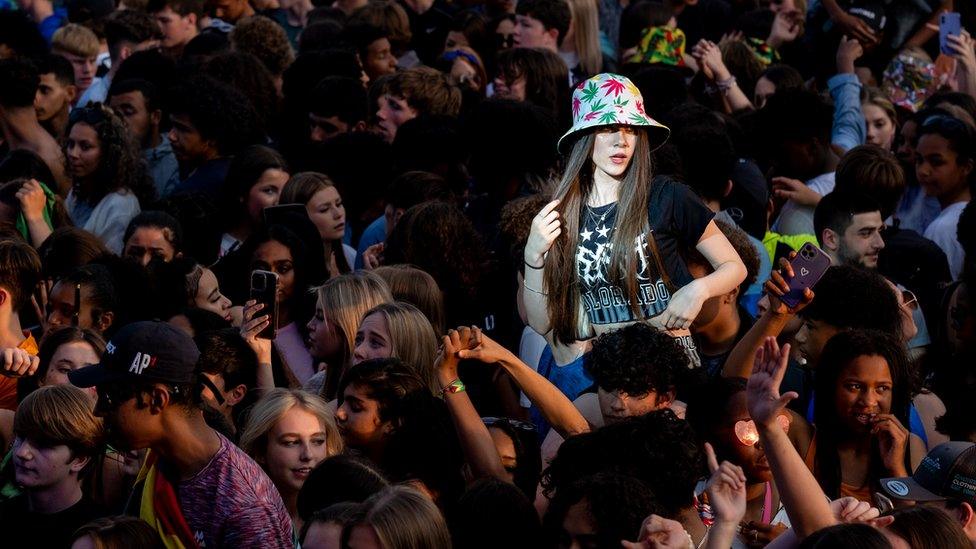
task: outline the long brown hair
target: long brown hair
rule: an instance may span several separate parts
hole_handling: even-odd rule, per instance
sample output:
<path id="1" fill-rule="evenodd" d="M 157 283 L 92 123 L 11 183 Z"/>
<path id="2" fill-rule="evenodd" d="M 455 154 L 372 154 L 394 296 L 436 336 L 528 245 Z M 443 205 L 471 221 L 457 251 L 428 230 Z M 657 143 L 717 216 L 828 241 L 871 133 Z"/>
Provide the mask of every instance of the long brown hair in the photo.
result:
<path id="1" fill-rule="evenodd" d="M 331 179 L 324 174 L 316 172 L 299 172 L 291 176 L 281 192 L 280 204 L 301 204 L 307 207 L 313 196 L 320 191 L 331 187 L 339 190 Z M 352 269 L 345 256 L 342 239 L 329 242 L 323 242 L 324 249 L 334 257 L 339 274 L 350 273 Z M 325 267 L 328 268 L 328 260 Z"/>
<path id="2" fill-rule="evenodd" d="M 552 246 L 545 264 L 544 278 L 548 294 L 548 313 L 556 341 L 567 344 L 585 337 L 581 332 L 581 310 L 579 281 L 576 259 L 581 218 L 585 213 L 586 200 L 593 188 L 592 165 L 591 158 L 595 140 L 594 133 L 590 132 L 579 138 L 571 150 L 564 175 L 555 190 L 553 198 L 561 200 L 558 208 L 563 224 L 561 233 Z M 660 271 L 661 262 L 649 227 L 648 209 L 653 167 L 648 134 L 641 130 L 637 135 L 633 156 L 620 184 L 618 206 L 611 243 L 612 251 L 608 273 L 610 283 L 621 287 L 626 291 L 632 312 L 639 317 L 637 270 L 639 261 L 633 252 L 634 244 L 642 233 L 648 236 L 647 257 L 655 262 L 649 266 L 651 276 Z"/>

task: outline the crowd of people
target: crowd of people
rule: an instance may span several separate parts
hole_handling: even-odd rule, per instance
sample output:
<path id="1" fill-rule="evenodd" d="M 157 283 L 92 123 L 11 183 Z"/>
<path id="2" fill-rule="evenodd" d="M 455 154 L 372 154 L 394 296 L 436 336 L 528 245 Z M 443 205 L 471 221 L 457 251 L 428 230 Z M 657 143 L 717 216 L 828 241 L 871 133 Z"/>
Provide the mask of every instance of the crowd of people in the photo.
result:
<path id="1" fill-rule="evenodd" d="M 0 0 L 0 527 L 9 546 L 128 548 L 279 547 L 379 549 L 516 548 L 976 548 L 976 261 L 976 48 L 976 5 L 967 0 L 173 0 Z"/>

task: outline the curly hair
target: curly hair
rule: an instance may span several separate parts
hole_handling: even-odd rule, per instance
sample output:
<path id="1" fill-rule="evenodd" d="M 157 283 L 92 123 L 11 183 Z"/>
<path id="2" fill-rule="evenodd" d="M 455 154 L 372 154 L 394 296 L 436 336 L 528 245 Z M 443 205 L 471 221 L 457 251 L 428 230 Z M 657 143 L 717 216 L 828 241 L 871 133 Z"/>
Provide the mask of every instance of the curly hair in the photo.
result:
<path id="1" fill-rule="evenodd" d="M 271 128 L 275 122 L 279 108 L 279 101 L 273 75 L 256 57 L 249 52 L 241 51 L 230 51 L 217 54 L 207 60 L 202 68 L 204 72 L 215 79 L 239 91 L 247 97 L 256 112 L 261 125 L 266 129 Z"/>
<path id="2" fill-rule="evenodd" d="M 636 323 L 601 335 L 593 342 L 592 351 L 584 357 L 584 367 L 593 378 L 598 387 L 608 392 L 619 391 L 636 398 L 642 398 L 652 391 L 663 393 L 673 389 L 683 371 L 688 369 L 688 356 L 674 338 L 644 323 Z"/>
<path id="3" fill-rule="evenodd" d="M 231 156 L 247 145 L 263 142 L 263 129 L 260 125 L 259 116 L 250 100 L 239 91 L 209 76 L 197 75 L 186 79 L 175 86 L 169 95 L 170 102 L 168 111 L 173 115 L 186 115 L 203 138 L 214 141 L 221 156 Z"/>
<path id="4" fill-rule="evenodd" d="M 579 503 L 584 503 L 594 527 L 599 547 L 614 547 L 620 545 L 620 540 L 629 539 L 639 531 L 645 518 L 652 514 L 665 515 L 665 511 L 656 499 L 655 495 L 644 482 L 629 475 L 609 472 L 604 472 L 579 479 L 557 493 L 550 503 L 543 520 L 543 525 L 549 540 L 559 540 L 563 522 L 571 507 Z"/>
<path id="5" fill-rule="evenodd" d="M 155 197 L 155 187 L 147 174 L 138 148 L 131 138 L 124 120 L 109 107 L 99 102 L 71 111 L 65 135 L 69 135 L 75 124 L 83 123 L 91 127 L 97 135 L 101 152 L 98 166 L 94 173 L 83 181 L 73 181 L 73 190 L 78 199 L 95 206 L 104 196 L 113 192 L 126 189 L 134 193 L 143 207 L 148 206 Z M 66 139 L 64 147 L 68 147 Z"/>
<path id="6" fill-rule="evenodd" d="M 239 52 L 250 54 L 259 59 L 272 75 L 280 76 L 295 59 L 295 55 L 284 29 L 268 17 L 260 16 L 246 17 L 237 22 L 229 36 L 232 48 Z"/>
<path id="7" fill-rule="evenodd" d="M 479 287 L 480 280 L 488 259 L 485 254 L 485 247 L 481 237 L 471 222 L 457 205 L 440 201 L 431 201 L 416 205 L 407 210 L 395 228 L 386 246 L 386 259 L 388 264 L 404 263 L 413 265 L 429 273 L 445 292 L 445 303 L 451 306 L 450 296 L 460 294 L 472 298 Z"/>
<path id="8" fill-rule="evenodd" d="M 601 472 L 615 472 L 632 476 L 644 482 L 657 496 L 665 516 L 675 516 L 692 505 L 694 489 L 703 467 L 702 455 L 696 436 L 687 421 L 680 419 L 668 408 L 605 426 L 598 430 L 574 436 L 565 441 L 543 475 L 541 484 L 547 497 L 567 488 L 574 482 L 584 477 Z"/>

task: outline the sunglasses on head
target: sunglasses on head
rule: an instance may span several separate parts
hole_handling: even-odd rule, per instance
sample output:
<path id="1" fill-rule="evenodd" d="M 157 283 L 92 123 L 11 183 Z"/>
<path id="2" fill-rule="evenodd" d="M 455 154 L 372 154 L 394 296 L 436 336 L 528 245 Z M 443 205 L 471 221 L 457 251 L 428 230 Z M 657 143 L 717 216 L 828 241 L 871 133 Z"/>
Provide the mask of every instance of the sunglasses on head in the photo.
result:
<path id="1" fill-rule="evenodd" d="M 915 294 L 909 290 L 906 289 L 901 291 L 902 298 L 906 307 L 913 311 L 917 310 L 919 305 L 918 300 Z"/>
<path id="2" fill-rule="evenodd" d="M 753 420 L 740 420 L 735 423 L 734 428 L 735 436 L 740 443 L 746 446 L 754 446 L 759 440 L 759 436 L 757 428 Z M 778 415 L 777 421 L 784 431 L 788 432 L 790 425 L 790 418 L 786 415 Z"/>

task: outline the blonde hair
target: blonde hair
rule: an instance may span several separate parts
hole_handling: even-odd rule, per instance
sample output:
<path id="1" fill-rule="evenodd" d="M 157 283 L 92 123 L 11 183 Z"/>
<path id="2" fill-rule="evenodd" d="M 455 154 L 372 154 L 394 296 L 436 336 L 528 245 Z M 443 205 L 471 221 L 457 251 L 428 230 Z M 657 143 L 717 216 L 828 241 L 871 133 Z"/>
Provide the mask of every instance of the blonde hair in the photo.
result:
<path id="1" fill-rule="evenodd" d="M 392 302 L 393 298 L 388 287 L 381 277 L 367 271 L 347 273 L 330 279 L 321 286 L 314 290 L 328 321 L 336 328 L 337 336 L 343 340 L 341 364 L 330 365 L 327 371 L 326 381 L 323 387 L 323 396 L 328 400 L 334 399 L 341 373 L 345 371 L 355 345 L 355 336 L 361 321 L 366 312 L 379 304 Z"/>
<path id="2" fill-rule="evenodd" d="M 587 78 L 601 72 L 603 61 L 599 38 L 599 29 L 598 8 L 596 0 L 567 0 L 571 13 L 571 25 L 573 32 L 573 43 L 582 68 Z"/>
<path id="3" fill-rule="evenodd" d="M 896 129 L 898 125 L 898 120 L 897 111 L 890 99 L 879 88 L 873 87 L 867 87 L 862 90 L 862 105 L 872 105 L 877 107 L 883 111 L 889 118 Z"/>
<path id="4" fill-rule="evenodd" d="M 242 450 L 256 460 L 266 454 L 268 441 L 267 435 L 286 413 L 296 407 L 317 417 L 326 433 L 326 442 L 327 458 L 343 452 L 344 445 L 333 416 L 326 402 L 319 396 L 300 390 L 293 389 L 275 388 L 266 393 L 250 410 L 246 424 L 241 432 L 239 445 Z"/>
<path id="5" fill-rule="evenodd" d="M 405 486 L 391 486 L 373 495 L 364 502 L 360 513 L 351 520 L 344 529 L 343 540 L 347 540 L 349 533 L 354 526 L 361 525 L 373 527 L 383 549 L 451 549 L 451 539 L 444 517 L 432 501 L 416 489 Z"/>
<path id="6" fill-rule="evenodd" d="M 66 445 L 74 457 L 95 457 L 100 450 L 103 432 L 102 421 L 93 414 L 94 403 L 91 397 L 79 388 L 68 384 L 41 387 L 27 395 L 17 408 L 14 420 L 13 432 L 18 436 L 28 438 L 43 446 Z"/>
<path id="7" fill-rule="evenodd" d="M 389 287 L 392 295 L 396 301 L 408 303 L 418 308 L 426 317 L 437 336 L 444 335 L 446 328 L 443 294 L 436 281 L 429 273 L 412 265 L 399 264 L 388 266 L 383 266 L 376 268 L 372 272 L 384 279 Z"/>
<path id="8" fill-rule="evenodd" d="M 93 31 L 86 27 L 78 24 L 69 23 L 55 32 L 52 38 L 51 49 L 74 55 L 86 57 L 97 57 L 100 47 L 99 40 Z"/>
<path id="9" fill-rule="evenodd" d="M 437 353 L 437 337 L 430 323 L 421 311 L 409 303 L 399 301 L 380 304 L 366 312 L 363 319 L 373 314 L 380 314 L 384 317 L 391 338 L 392 356 L 399 359 L 426 383 L 436 397 L 440 395 L 440 387 L 434 367 Z"/>

